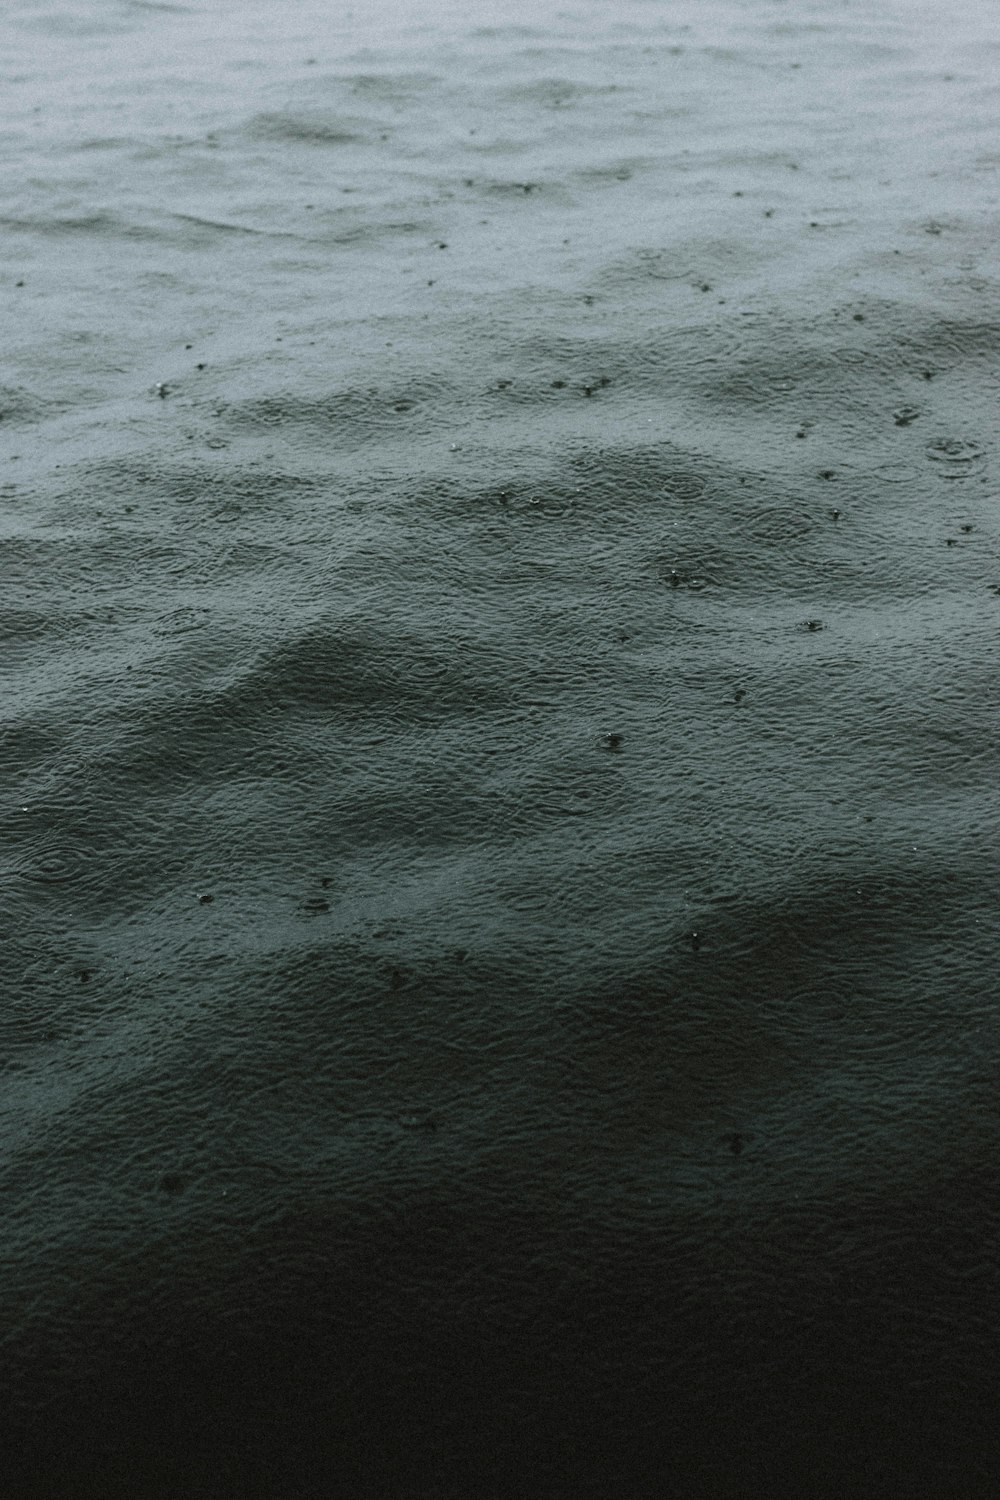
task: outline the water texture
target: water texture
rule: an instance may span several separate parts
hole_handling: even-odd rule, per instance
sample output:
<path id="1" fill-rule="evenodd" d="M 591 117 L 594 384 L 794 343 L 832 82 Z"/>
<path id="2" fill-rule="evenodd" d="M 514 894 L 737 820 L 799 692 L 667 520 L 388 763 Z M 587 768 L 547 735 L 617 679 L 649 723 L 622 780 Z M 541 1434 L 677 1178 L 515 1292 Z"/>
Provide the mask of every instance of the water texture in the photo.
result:
<path id="1" fill-rule="evenodd" d="M 0 1431 L 7 1498 L 436 1500 L 823 1497 L 983 1500 L 996 1494 L 1000 1293 L 997 748 L 1000 45 L 993 8 L 892 0 L 581 0 L 567 4 L 189 0 L 11 0 L 1 23 L 0 748 L 0 1265 Z"/>

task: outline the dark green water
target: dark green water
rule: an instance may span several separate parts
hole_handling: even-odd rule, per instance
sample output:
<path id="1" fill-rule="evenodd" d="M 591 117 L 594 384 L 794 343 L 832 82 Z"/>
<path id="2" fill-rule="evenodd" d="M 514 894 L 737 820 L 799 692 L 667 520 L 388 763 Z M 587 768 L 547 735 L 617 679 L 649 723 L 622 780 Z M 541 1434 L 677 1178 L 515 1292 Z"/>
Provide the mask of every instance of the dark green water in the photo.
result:
<path id="1" fill-rule="evenodd" d="M 949 21 L 924 4 L 654 3 L 446 7 L 15 2 L 0 25 L 4 370 L 0 384 L 0 1110 L 0 1426 L 5 1498 L 456 1500 L 818 1497 L 983 1500 L 997 1493 L 1000 1179 L 997 881 L 997 636 L 1000 614 L 997 34 L 985 5 Z"/>

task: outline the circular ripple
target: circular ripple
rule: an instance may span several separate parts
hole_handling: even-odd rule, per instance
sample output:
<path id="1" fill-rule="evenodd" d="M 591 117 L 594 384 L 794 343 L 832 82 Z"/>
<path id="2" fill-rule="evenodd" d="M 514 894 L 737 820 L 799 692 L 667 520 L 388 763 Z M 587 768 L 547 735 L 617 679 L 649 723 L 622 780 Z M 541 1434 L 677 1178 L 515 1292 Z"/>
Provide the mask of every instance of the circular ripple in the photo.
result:
<path id="1" fill-rule="evenodd" d="M 942 476 L 950 478 L 960 478 L 977 471 L 983 465 L 984 457 L 982 446 L 974 441 L 955 438 L 940 438 L 928 444 L 926 451 L 928 458 L 941 466 Z"/>
<path id="2" fill-rule="evenodd" d="M 873 362 L 873 357 L 870 352 L 860 348 L 842 347 L 832 350 L 832 356 L 839 364 L 851 367 L 860 367 Z"/>
<path id="3" fill-rule="evenodd" d="M 154 627 L 154 633 L 158 636 L 171 636 L 186 633 L 203 628 L 210 623 L 210 610 L 206 607 L 185 606 L 161 618 Z"/>
<path id="4" fill-rule="evenodd" d="M 748 516 L 748 529 L 753 537 L 761 541 L 779 543 L 796 540 L 814 529 L 814 521 L 802 511 L 789 511 L 774 508 L 758 511 Z"/>
<path id="5" fill-rule="evenodd" d="M 69 626 L 58 620 L 54 620 L 50 614 L 39 611 L 14 607 L 2 609 L 0 613 L 0 624 L 7 639 L 13 641 L 28 639 L 34 640 L 54 632 L 61 634 L 69 633 Z"/>
<path id="6" fill-rule="evenodd" d="M 917 478 L 918 472 L 914 465 L 903 462 L 888 461 L 875 467 L 873 471 L 875 477 L 884 482 L 896 484 L 913 482 Z"/>
<path id="7" fill-rule="evenodd" d="M 703 495 L 706 489 L 706 480 L 700 476 L 689 472 L 679 472 L 662 477 L 661 482 L 665 491 L 676 498 L 681 499 L 696 499 Z"/>
<path id="8" fill-rule="evenodd" d="M 78 879 L 86 873 L 90 862 L 90 855 L 78 846 L 68 845 L 51 845 L 37 852 L 34 858 L 22 865 L 17 872 L 23 878 L 39 884 L 56 885 L 66 884 Z"/>
<path id="9" fill-rule="evenodd" d="M 770 399 L 770 393 L 764 384 L 744 373 L 726 374 L 720 381 L 716 389 L 719 396 L 727 399 L 748 404 L 759 404 Z"/>
<path id="10" fill-rule="evenodd" d="M 642 271 L 647 276 L 660 280 L 684 280 L 693 274 L 689 262 L 679 259 L 668 251 L 652 249 L 640 249 L 636 254 L 636 259 L 640 262 Z"/>

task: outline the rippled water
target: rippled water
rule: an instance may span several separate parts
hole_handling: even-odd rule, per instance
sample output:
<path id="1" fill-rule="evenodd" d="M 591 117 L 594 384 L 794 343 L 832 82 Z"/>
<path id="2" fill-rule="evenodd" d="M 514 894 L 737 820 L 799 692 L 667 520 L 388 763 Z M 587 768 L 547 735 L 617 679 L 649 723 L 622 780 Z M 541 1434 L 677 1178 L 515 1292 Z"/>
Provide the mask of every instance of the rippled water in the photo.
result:
<path id="1" fill-rule="evenodd" d="M 1000 613 L 997 34 L 990 6 L 771 0 L 459 5 L 12 0 L 0 27 L 4 362 L 0 385 L 2 1096 L 3 1419 L 9 1496 L 386 1497 L 986 1497 L 996 1493 L 998 1262 L 997 632 Z"/>

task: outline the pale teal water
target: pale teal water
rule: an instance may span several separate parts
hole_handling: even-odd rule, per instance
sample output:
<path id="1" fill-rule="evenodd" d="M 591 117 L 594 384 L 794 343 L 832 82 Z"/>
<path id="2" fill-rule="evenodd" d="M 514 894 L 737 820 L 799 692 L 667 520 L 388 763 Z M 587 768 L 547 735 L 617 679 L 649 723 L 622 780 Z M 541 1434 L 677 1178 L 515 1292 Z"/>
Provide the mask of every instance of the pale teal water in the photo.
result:
<path id="1" fill-rule="evenodd" d="M 16 2 L 0 24 L 4 364 L 0 387 L 0 817 L 3 1386 L 11 1495 L 526 1496 L 991 1495 L 996 1468 L 997 980 L 998 276 L 997 30 L 987 7 L 757 3 L 469 7 Z"/>

